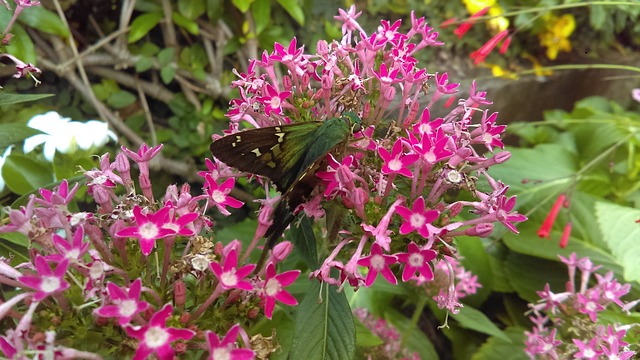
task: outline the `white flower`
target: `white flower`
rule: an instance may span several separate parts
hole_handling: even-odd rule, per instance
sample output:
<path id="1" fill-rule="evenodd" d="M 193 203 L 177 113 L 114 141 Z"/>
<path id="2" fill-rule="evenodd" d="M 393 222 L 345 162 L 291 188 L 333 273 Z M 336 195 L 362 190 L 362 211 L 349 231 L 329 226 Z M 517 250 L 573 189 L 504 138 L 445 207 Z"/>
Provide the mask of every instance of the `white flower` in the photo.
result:
<path id="1" fill-rule="evenodd" d="M 0 158 L 0 192 L 4 190 L 5 186 L 5 182 L 2 176 L 2 171 L 1 171 L 7 158 L 10 154 L 13 146 L 8 146 L 10 147 L 7 147 L 4 153 Z"/>
<path id="2" fill-rule="evenodd" d="M 26 126 L 45 132 L 42 134 L 35 135 L 25 140 L 23 148 L 24 153 L 29 153 L 39 145 L 44 144 L 44 157 L 52 163 L 56 150 L 61 153 L 72 153 L 76 151 L 78 147 L 84 150 L 88 150 L 95 147 L 100 147 L 106 144 L 110 138 L 116 141 L 117 137 L 108 127 L 107 123 L 95 120 L 91 120 L 85 123 L 72 121 L 70 118 L 62 118 L 55 110 L 41 115 L 37 115 L 30 119 Z"/>

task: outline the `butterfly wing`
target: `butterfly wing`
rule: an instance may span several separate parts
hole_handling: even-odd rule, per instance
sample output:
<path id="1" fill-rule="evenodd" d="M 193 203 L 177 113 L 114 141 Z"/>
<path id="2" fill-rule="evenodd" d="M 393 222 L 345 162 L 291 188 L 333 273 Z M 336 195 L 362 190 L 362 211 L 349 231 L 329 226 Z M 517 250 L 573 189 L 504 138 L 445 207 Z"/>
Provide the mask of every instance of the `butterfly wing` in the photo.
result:
<path id="1" fill-rule="evenodd" d="M 324 122 L 306 122 L 302 123 L 247 130 L 226 136 L 213 142 L 210 147 L 210 151 L 214 156 L 228 165 L 236 168 L 241 171 L 267 177 L 277 186 L 278 190 L 284 194 L 296 179 L 296 175 L 300 172 L 299 168 L 304 160 L 309 146 L 313 143 L 314 134 Z"/>

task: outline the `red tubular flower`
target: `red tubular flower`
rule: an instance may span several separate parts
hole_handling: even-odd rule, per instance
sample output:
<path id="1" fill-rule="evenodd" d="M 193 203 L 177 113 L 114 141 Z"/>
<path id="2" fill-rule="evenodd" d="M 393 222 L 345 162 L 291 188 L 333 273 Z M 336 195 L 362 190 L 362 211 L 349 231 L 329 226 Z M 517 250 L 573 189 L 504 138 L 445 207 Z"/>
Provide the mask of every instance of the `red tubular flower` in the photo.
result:
<path id="1" fill-rule="evenodd" d="M 460 38 L 462 38 L 468 31 L 473 25 L 476 22 L 475 19 L 484 15 L 487 13 L 490 7 L 486 7 L 474 14 L 467 20 L 460 25 L 454 30 L 454 34 L 455 34 Z"/>
<path id="2" fill-rule="evenodd" d="M 474 64 L 478 64 L 484 61 L 491 51 L 496 47 L 498 43 L 508 35 L 508 30 L 504 30 L 497 34 L 488 41 L 479 49 L 471 54 L 470 58 L 474 60 Z"/>
<path id="3" fill-rule="evenodd" d="M 559 244 L 560 248 L 565 249 L 568 244 L 572 228 L 572 224 L 573 223 L 569 222 L 565 225 L 561 239 Z"/>
<path id="4" fill-rule="evenodd" d="M 556 200 L 553 206 L 541 226 L 538 230 L 537 233 L 540 238 L 548 238 L 552 227 L 555 221 L 560 209 L 562 206 L 566 198 L 565 194 L 560 194 Z"/>

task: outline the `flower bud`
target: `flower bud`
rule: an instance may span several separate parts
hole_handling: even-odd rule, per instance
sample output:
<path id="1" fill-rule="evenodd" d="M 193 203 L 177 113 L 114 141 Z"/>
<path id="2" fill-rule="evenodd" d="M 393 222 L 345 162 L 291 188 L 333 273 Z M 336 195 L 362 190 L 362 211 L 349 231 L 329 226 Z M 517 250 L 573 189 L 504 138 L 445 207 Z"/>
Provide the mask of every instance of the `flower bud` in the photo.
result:
<path id="1" fill-rule="evenodd" d="M 465 235 L 472 236 L 477 236 L 483 238 L 485 238 L 489 236 L 493 231 L 493 224 L 491 223 L 481 223 L 471 228 L 467 229 L 464 231 Z"/>
<path id="2" fill-rule="evenodd" d="M 272 254 L 272 258 L 275 264 L 282 261 L 288 257 L 288 256 L 291 252 L 293 248 L 293 246 L 291 242 L 287 241 L 282 241 L 282 242 L 274 246 Z"/>
<path id="3" fill-rule="evenodd" d="M 186 295 L 187 291 L 185 283 L 181 280 L 179 280 L 175 282 L 174 287 L 174 299 L 176 307 L 182 310 L 186 302 Z"/>

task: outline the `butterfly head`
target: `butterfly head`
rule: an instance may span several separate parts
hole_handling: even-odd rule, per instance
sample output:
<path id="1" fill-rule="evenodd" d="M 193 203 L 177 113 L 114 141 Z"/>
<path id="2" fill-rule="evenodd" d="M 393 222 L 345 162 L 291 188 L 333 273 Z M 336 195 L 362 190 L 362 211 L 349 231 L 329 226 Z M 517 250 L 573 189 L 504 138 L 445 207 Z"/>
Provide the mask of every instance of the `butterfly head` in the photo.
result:
<path id="1" fill-rule="evenodd" d="M 362 129 L 362 123 L 361 119 L 356 113 L 350 112 L 344 112 L 346 113 L 342 114 L 341 118 L 349 124 L 350 124 L 351 132 L 353 134 L 360 132 Z"/>

